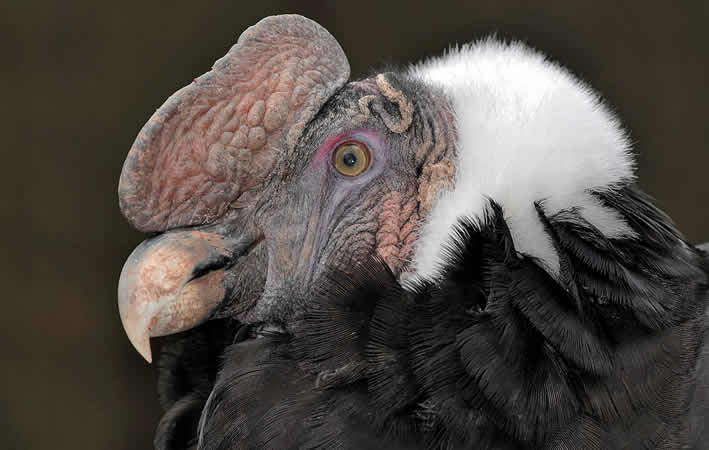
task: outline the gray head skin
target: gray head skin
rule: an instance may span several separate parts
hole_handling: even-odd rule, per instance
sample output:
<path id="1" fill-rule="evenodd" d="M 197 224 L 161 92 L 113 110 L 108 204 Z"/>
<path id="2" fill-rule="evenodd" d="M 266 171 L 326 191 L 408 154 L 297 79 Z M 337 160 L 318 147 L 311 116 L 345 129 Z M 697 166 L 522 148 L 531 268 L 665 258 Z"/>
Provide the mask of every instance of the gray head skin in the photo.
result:
<path id="1" fill-rule="evenodd" d="M 227 55 L 216 63 L 213 70 L 170 97 L 143 128 L 125 162 L 118 189 L 121 210 L 130 223 L 140 231 L 163 233 L 140 244 L 125 264 L 119 285 L 119 307 L 127 334 L 140 353 L 150 362 L 149 337 L 183 331 L 211 318 L 229 316 L 248 322 L 286 323 L 306 307 L 303 299 L 333 267 L 343 270 L 374 255 L 382 257 L 396 274 L 407 270 L 419 225 L 430 209 L 436 192 L 450 183 L 454 174 L 455 129 L 446 96 L 402 74 L 386 73 L 347 83 L 350 68 L 340 46 L 326 30 L 304 17 L 287 15 L 268 18 L 247 30 Z M 336 153 L 344 142 L 352 142 L 369 152 L 369 161 L 358 175 L 344 175 L 338 168 Z"/>

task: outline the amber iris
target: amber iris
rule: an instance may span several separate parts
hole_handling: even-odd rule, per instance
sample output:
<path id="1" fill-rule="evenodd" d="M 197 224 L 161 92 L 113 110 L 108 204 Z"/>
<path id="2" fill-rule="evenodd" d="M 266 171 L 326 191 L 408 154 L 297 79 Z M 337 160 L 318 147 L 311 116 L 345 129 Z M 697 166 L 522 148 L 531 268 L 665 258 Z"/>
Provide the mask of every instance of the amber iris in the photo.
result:
<path id="1" fill-rule="evenodd" d="M 369 151 L 365 145 L 359 142 L 349 141 L 341 144 L 335 149 L 333 163 L 337 171 L 346 176 L 355 176 L 359 175 L 367 169 L 370 163 L 370 156 Z"/>

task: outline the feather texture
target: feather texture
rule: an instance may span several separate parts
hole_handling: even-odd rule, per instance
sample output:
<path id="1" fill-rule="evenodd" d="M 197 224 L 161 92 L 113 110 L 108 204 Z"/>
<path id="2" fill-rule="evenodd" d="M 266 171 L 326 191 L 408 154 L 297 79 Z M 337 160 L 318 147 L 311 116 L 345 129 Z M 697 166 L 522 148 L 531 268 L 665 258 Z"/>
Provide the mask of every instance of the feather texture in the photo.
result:
<path id="1" fill-rule="evenodd" d="M 518 251 L 501 205 L 489 201 L 482 216 L 462 220 L 455 226 L 445 254 L 446 265 L 437 280 L 417 280 L 405 289 L 379 259 L 357 267 L 349 274 L 334 272 L 312 296 L 310 310 L 286 331 L 250 334 L 248 339 L 231 344 L 238 327 L 228 331 L 222 367 L 198 367 L 186 351 L 174 360 L 190 369 L 168 369 L 161 382 L 175 387 L 175 377 L 204 380 L 190 371 L 218 372 L 213 382 L 192 382 L 192 391 L 184 390 L 163 419 L 158 448 L 175 448 L 180 426 L 196 431 L 195 405 L 203 405 L 198 448 L 569 448 L 706 448 L 707 372 L 702 346 L 706 330 L 707 254 L 686 244 L 665 216 L 631 185 L 613 191 L 593 194 L 604 207 L 613 208 L 636 235 L 648 238 L 607 237 L 574 208 L 547 213 L 543 203 L 536 203 L 535 213 L 559 258 L 559 275 L 551 276 L 537 258 Z M 207 401 L 204 387 L 212 387 Z"/>
<path id="2" fill-rule="evenodd" d="M 412 77 L 443 91 L 448 97 L 455 115 L 457 170 L 452 188 L 442 192 L 421 231 L 414 262 L 414 270 L 424 277 L 436 276 L 446 260 L 442 250 L 453 226 L 463 217 L 482 218 L 489 197 L 504 208 L 508 224 L 517 250 L 540 259 L 551 273 L 557 274 L 559 269 L 558 256 L 536 215 L 533 203 L 544 200 L 546 211 L 551 214 L 571 208 L 606 236 L 618 238 L 631 236 L 633 231 L 615 210 L 606 207 L 589 191 L 610 191 L 617 185 L 632 182 L 634 164 L 630 150 L 630 143 L 618 120 L 605 105 L 598 94 L 564 68 L 519 42 L 506 43 L 490 38 L 449 50 L 445 55 L 425 61 L 412 67 L 409 72 Z"/>

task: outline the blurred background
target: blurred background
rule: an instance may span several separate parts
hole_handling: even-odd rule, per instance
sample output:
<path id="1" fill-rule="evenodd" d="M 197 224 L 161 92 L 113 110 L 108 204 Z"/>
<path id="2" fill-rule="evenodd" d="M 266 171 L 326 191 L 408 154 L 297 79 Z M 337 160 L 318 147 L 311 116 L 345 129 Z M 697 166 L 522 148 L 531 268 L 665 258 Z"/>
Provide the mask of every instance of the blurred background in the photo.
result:
<path id="1" fill-rule="evenodd" d="M 213 61 L 224 54 L 244 29 L 267 15 L 297 12 L 319 21 L 338 39 L 349 56 L 354 76 L 376 65 L 404 63 L 438 53 L 452 42 L 462 43 L 495 32 L 500 36 L 524 40 L 563 63 L 602 92 L 632 132 L 639 163 L 640 184 L 668 211 L 691 241 L 709 241 L 709 128 L 707 118 L 709 110 L 709 1 L 643 2 L 594 1 L 582 6 L 571 1 L 412 1 L 390 2 L 266 1 L 77 1 L 3 0 L 0 10 L 0 149 L 2 156 L 0 207 L 3 240 L 0 273 L 5 308 L 0 316 L 0 340 L 4 343 L 0 364 L 0 446 L 7 449 L 150 448 L 159 415 L 155 369 L 144 362 L 123 335 L 116 304 L 117 280 L 124 260 L 142 238 L 123 221 L 117 206 L 116 188 L 122 162 L 138 130 L 168 95 L 210 68 Z"/>

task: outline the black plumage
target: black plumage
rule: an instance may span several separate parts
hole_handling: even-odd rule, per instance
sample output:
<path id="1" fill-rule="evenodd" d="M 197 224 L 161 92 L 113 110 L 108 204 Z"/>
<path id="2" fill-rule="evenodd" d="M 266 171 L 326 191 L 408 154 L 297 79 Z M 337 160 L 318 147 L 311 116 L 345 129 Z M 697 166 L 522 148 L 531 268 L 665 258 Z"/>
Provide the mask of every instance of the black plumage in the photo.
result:
<path id="1" fill-rule="evenodd" d="M 608 192 L 593 194 L 606 206 L 618 212 L 636 235 L 608 239 L 572 208 L 547 216 L 543 201 L 536 205 L 538 215 L 560 259 L 560 275 L 551 276 L 541 261 L 516 251 L 502 208 L 491 200 L 483 221 L 462 220 L 450 240 L 448 263 L 438 280 L 413 280 L 402 285 L 382 261 L 374 259 L 344 271 L 332 272 L 307 298 L 308 310 L 283 329 L 242 325 L 230 320 L 211 321 L 191 331 L 175 336 L 164 346 L 160 367 L 160 391 L 166 411 L 154 442 L 160 449 L 291 448 L 559 448 L 564 449 L 665 448 L 709 449 L 709 350 L 706 344 L 709 261 L 705 252 L 686 243 L 667 217 L 633 186 L 620 186 Z"/>

